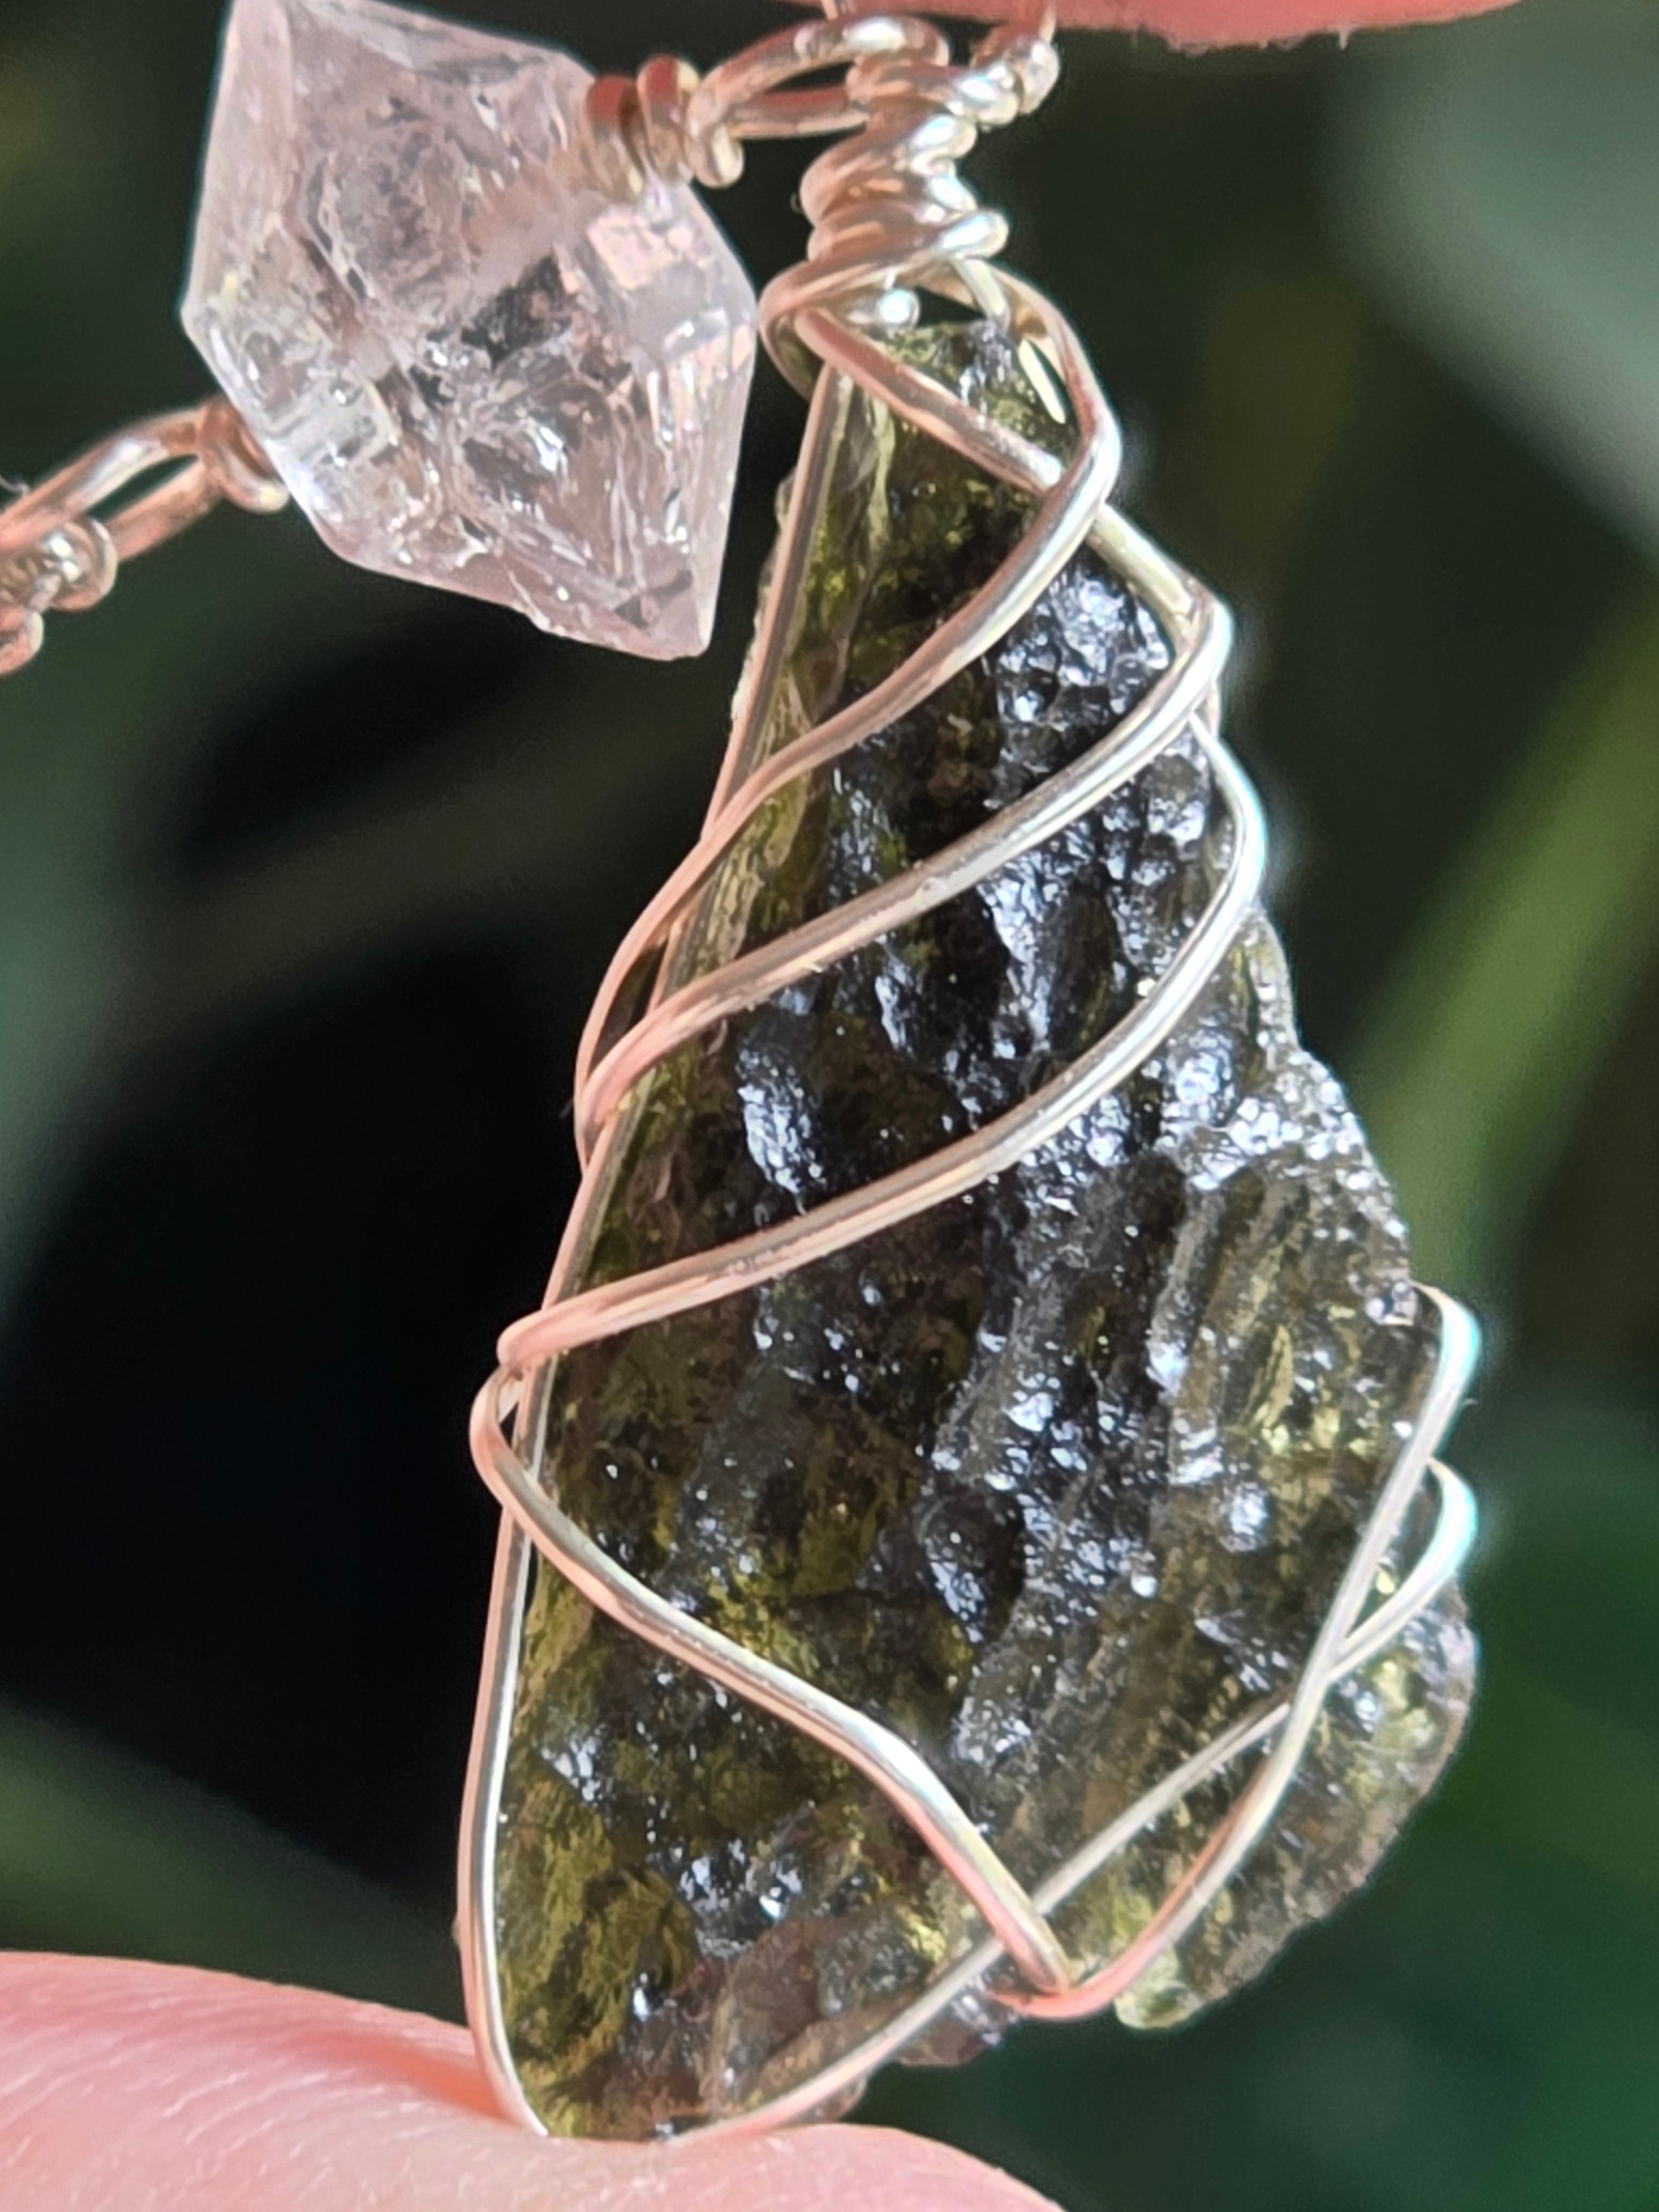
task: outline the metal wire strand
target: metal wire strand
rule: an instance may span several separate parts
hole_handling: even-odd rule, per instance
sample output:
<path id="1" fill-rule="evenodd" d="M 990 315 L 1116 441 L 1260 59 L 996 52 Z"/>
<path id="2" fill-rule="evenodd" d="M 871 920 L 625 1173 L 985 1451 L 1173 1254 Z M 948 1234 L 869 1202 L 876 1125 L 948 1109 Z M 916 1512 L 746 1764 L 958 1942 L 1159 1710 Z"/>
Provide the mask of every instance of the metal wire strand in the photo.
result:
<path id="1" fill-rule="evenodd" d="M 197 406 L 148 419 L 111 434 L 67 466 L 0 509 L 0 675 L 14 672 L 32 660 L 43 641 L 46 613 L 82 610 L 99 603 L 113 586 L 121 562 L 150 550 L 191 526 L 224 499 L 253 513 L 274 513 L 289 497 L 241 416 L 227 398 L 217 395 Z M 96 514 L 137 479 L 165 467 L 173 473 L 102 520 Z"/>
<path id="2" fill-rule="evenodd" d="M 954 167 L 983 128 L 1010 120 L 1045 94 L 1055 71 L 1045 24 L 1028 15 L 954 67 L 942 34 L 912 18 L 834 17 L 778 33 L 702 79 L 652 63 L 626 93 L 614 79 L 594 103 L 621 158 L 724 182 L 746 137 L 854 131 L 811 165 L 801 197 L 815 227 L 805 261 L 769 286 L 761 306 L 767 344 L 812 402 L 767 603 L 703 836 L 624 940 L 596 1001 L 578 1053 L 576 1133 L 586 1173 L 543 1307 L 502 1334 L 499 1366 L 474 1405 L 471 1448 L 505 1514 L 463 1845 L 461 1932 L 470 2008 L 486 2066 L 507 2110 L 539 2127 L 514 2069 L 496 1968 L 493 1851 L 531 1551 L 646 1642 L 812 1736 L 866 1775 L 913 1826 L 982 1917 L 988 1936 L 886 2026 L 799 2088 L 717 2124 L 746 2130 L 805 2117 L 855 2085 L 969 1990 L 994 1974 L 999 2002 L 1063 2017 L 1108 2005 L 1206 1911 L 1272 1821 L 1333 1686 L 1401 1634 L 1455 1576 L 1474 1525 L 1468 1492 L 1432 1455 L 1454 1414 L 1476 1353 L 1470 1318 L 1438 1292 L 1422 1291 L 1440 1321 L 1437 1367 L 1290 1695 L 1237 1723 L 1028 1893 L 903 1737 L 660 1598 L 611 1558 L 562 1509 L 546 1459 L 551 1366 L 560 1354 L 755 1288 L 969 1189 L 1027 1157 L 1146 1063 L 1188 1015 L 1236 942 L 1261 887 L 1266 839 L 1255 797 L 1218 734 L 1218 688 L 1232 637 L 1227 611 L 1109 504 L 1121 457 L 1117 428 L 1074 332 L 1041 293 L 990 264 L 1006 226 L 963 186 Z M 642 1079 L 694 1038 L 927 913 L 1051 839 L 1184 735 L 1205 753 L 1230 826 L 1225 860 L 1208 904 L 1154 987 L 1108 1035 L 1014 1109 L 902 1170 L 732 1243 L 583 1291 L 566 1288 L 619 1118 Z M 926 861 L 695 980 L 658 988 L 635 1015 L 635 979 L 647 974 L 757 808 L 889 726 L 1002 638 L 1085 544 L 1097 549 L 1154 611 L 1172 643 L 1172 665 L 1136 708 L 1067 769 Z M 832 427 L 849 386 L 1031 499 L 1029 525 L 1000 568 L 881 684 L 753 768 L 750 743 L 779 668 L 828 473 Z M 1254 1750 L 1259 1758 L 1207 1843 L 1139 1935 L 1110 1960 L 1073 1960 L 1059 1947 L 1051 1917 L 1079 1886 L 1200 1784 Z M 979 307 L 1007 329 L 1039 390 L 1057 384 L 1077 436 L 1063 463 L 966 404 L 883 342 L 916 320 L 927 292 Z M 1386 1597 L 1377 1582 L 1415 1496 L 1426 1486 L 1437 1509 L 1428 1544 Z M 832 66 L 845 72 L 835 84 L 793 82 Z"/>

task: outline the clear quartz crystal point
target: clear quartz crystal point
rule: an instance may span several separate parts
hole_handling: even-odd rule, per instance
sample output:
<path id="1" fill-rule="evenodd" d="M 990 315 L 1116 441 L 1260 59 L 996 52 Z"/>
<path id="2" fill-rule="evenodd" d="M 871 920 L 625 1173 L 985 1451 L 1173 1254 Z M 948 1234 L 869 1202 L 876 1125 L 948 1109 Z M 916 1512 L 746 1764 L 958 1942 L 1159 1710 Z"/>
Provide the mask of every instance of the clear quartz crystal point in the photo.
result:
<path id="1" fill-rule="evenodd" d="M 701 651 L 710 632 L 755 343 L 755 296 L 737 258 L 691 191 L 653 180 L 632 203 L 606 196 L 579 127 L 589 74 L 565 54 L 365 0 L 235 0 L 228 27 L 183 319 L 218 381 L 242 410 L 295 498 L 332 548 L 361 565 L 507 604 L 561 634 L 663 659 Z"/>

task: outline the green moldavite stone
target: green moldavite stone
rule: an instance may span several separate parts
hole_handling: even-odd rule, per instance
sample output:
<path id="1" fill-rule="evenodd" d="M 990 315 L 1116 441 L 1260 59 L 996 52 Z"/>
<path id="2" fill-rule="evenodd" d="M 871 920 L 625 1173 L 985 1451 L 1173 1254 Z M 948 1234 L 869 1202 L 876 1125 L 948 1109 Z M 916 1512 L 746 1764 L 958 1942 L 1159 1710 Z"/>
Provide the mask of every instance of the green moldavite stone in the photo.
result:
<path id="1" fill-rule="evenodd" d="M 1280 948 L 1258 915 L 1165 1049 L 1058 1139 L 982 1188 L 783 1281 L 567 1357 L 552 1386 L 548 1479 L 604 1548 L 669 1599 L 894 1727 L 924 1752 L 1020 1879 L 1032 1887 L 1171 1767 L 1293 1679 L 1432 1365 L 1436 1323 L 1413 1289 L 1394 1201 L 1336 1083 L 1297 1043 Z M 797 2084 L 874 2031 L 984 1930 L 899 1814 L 845 1764 L 635 1639 L 544 1566 L 528 1611 L 497 1841 L 500 1965 L 507 2032 L 527 2094 L 553 2130 L 638 2136 L 737 2112 Z M 1110 1028 L 1161 973 L 1206 903 L 1229 835 L 1201 751 L 1182 741 L 1092 815 L 939 911 L 688 1047 L 637 1090 L 611 1143 L 573 1285 L 611 1280 L 770 1224 L 896 1168 L 1011 1109 Z M 932 854 L 1073 759 L 1141 698 L 1170 658 L 1157 622 L 1097 556 L 1084 553 L 997 647 L 901 722 L 769 807 L 712 881 L 675 950 L 671 981 L 702 972 Z M 1333 1696 L 1278 1824 L 1212 1914 L 1121 2002 L 1137 2025 L 1175 2021 L 1239 1983 L 1364 1877 L 1449 1753 L 1468 1705 L 1474 1650 L 1455 1595 Z M 807 580 L 752 750 L 761 758 L 883 677 L 1000 562 L 1027 519 L 1023 501 L 856 393 L 843 394 Z M 1104 1958 L 1142 1924 L 1249 1772 L 1248 1758 L 1075 1894 L 1058 1924 L 1075 1954 Z M 1003 339 L 958 325 L 908 342 L 931 372 L 1036 438 L 1064 442 Z M 993 1987 L 934 2029 L 925 2055 L 963 2057 L 1006 2024 Z"/>

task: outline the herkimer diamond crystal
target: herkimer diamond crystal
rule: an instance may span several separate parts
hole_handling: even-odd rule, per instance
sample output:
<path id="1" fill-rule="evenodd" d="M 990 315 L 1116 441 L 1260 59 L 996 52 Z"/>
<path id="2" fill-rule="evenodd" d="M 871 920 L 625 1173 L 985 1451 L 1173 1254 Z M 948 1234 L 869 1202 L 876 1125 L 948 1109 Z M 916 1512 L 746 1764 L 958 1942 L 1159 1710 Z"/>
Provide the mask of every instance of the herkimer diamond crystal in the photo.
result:
<path id="1" fill-rule="evenodd" d="M 690 190 L 653 181 L 632 202 L 610 198 L 597 179 L 580 129 L 589 74 L 565 54 L 365 0 L 237 0 L 228 22 L 183 319 L 217 380 L 244 414 L 298 504 L 337 552 L 374 569 L 507 604 L 557 633 L 659 658 L 700 652 L 710 632 L 755 343 L 755 298 L 740 264 Z"/>

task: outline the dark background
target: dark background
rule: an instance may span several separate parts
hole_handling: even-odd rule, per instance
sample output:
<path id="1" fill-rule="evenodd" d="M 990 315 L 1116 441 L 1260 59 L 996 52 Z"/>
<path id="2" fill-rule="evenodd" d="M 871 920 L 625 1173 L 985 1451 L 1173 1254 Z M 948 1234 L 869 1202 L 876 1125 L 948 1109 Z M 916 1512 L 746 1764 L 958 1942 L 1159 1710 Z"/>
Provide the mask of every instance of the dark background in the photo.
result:
<path id="1" fill-rule="evenodd" d="M 1275 823 L 1278 889 L 1310 1042 L 1350 1078 L 1416 1228 L 1421 1268 L 1482 1307 L 1491 1352 L 1458 1448 L 1487 1510 L 1473 1594 L 1488 1658 L 1481 1708 L 1455 1774 L 1370 1892 L 1222 2012 L 1170 2038 L 1029 2030 L 964 2075 L 889 2074 L 864 2112 L 949 2136 L 1046 2186 L 1075 2212 L 1387 2212 L 1416 2207 L 1627 2212 L 1659 2205 L 1659 605 L 1639 502 L 1607 495 L 1639 472 L 1629 415 L 1599 423 L 1607 334 L 1586 317 L 1510 319 L 1510 352 L 1444 335 L 1410 210 L 1440 204 L 1389 117 L 1537 74 L 1550 90 L 1623 50 L 1659 77 L 1656 19 L 1602 0 L 1528 0 L 1533 18 L 1247 57 L 1176 58 L 1151 42 L 1074 39 L 1052 110 L 978 156 L 975 175 L 1016 215 L 1014 258 L 1067 306 L 1125 418 L 1135 511 L 1243 615 L 1232 726 Z M 494 1521 L 466 1458 L 462 1421 L 499 1325 L 536 1300 L 573 1186 L 568 1077 L 583 1010 L 616 939 L 696 830 L 799 406 L 762 371 L 716 645 L 702 662 L 647 667 L 544 639 L 511 616 L 361 575 L 326 556 L 300 521 L 224 514 L 134 569 L 100 610 L 54 621 L 43 659 L 0 695 L 0 1942 L 192 1959 L 453 2011 L 451 1864 Z M 205 379 L 173 319 L 216 31 L 214 0 L 8 0 L 0 21 L 0 470 L 27 481 L 115 422 L 193 397 Z M 672 44 L 705 62 L 776 20 L 761 0 L 495 0 L 489 16 L 615 67 Z M 763 149 L 719 212 L 759 274 L 799 251 L 792 154 Z M 1574 424 L 1624 442 L 1598 474 L 1515 383 L 1529 344 Z M 1603 226 L 1607 265 L 1659 222 L 1658 171 Z M 1498 252 L 1470 249 L 1455 309 L 1498 298 Z M 1659 292 L 1633 388 L 1659 394 Z M 1614 131 L 1589 87 L 1579 103 L 1604 154 Z M 1507 137 L 1520 172 L 1561 155 Z M 1523 209 L 1503 250 L 1529 268 Z"/>

